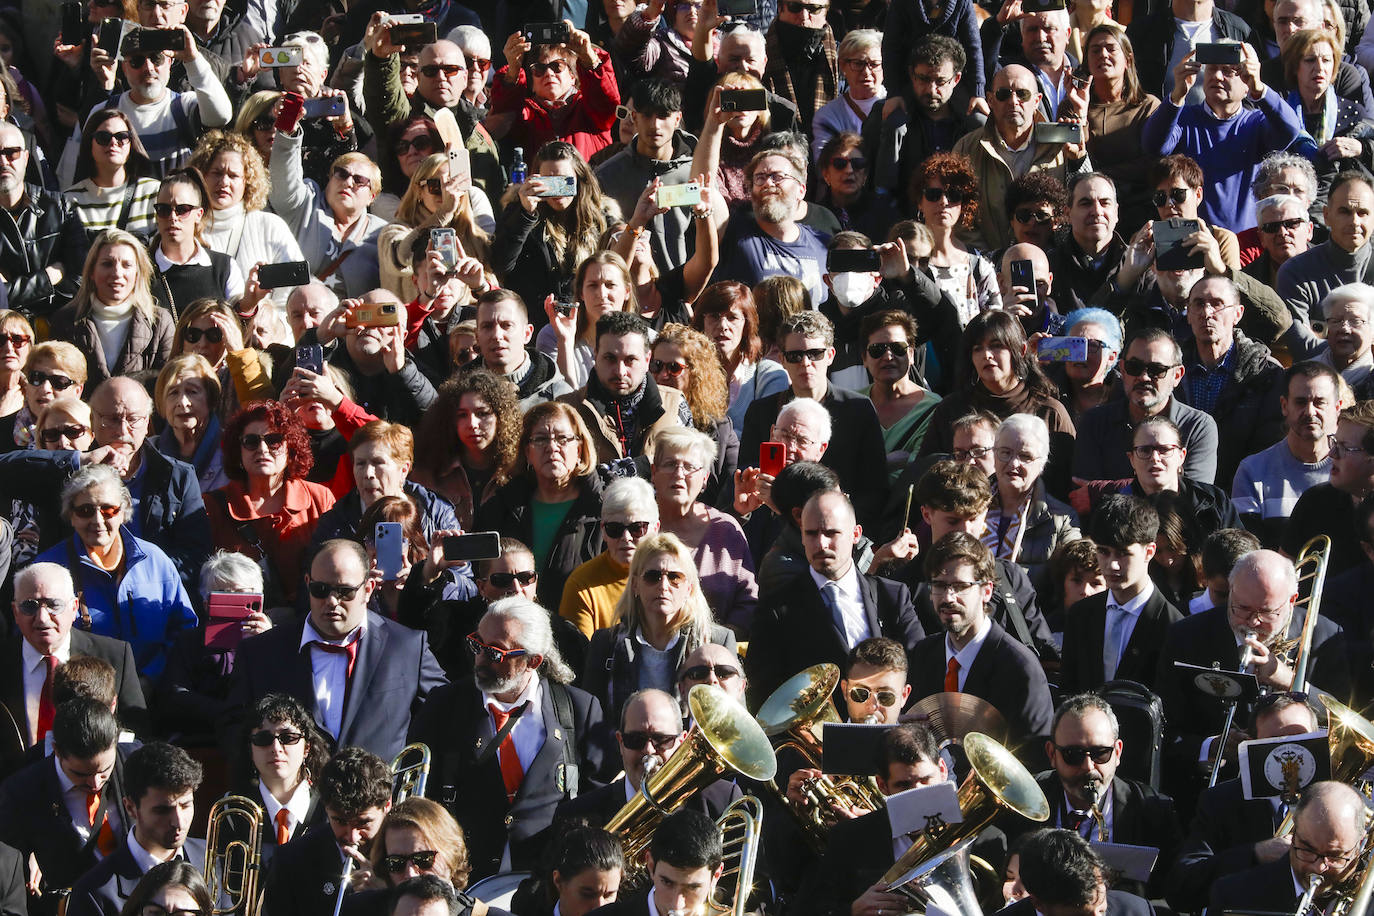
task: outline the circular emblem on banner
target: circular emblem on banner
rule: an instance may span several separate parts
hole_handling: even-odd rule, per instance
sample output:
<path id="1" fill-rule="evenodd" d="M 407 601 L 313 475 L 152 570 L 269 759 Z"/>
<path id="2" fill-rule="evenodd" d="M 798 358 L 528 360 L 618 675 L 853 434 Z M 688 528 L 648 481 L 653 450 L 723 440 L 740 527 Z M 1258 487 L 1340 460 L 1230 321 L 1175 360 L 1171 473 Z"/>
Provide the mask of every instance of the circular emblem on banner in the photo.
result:
<path id="1" fill-rule="evenodd" d="M 1264 760 L 1263 768 L 1264 776 L 1271 786 L 1286 794 L 1295 794 L 1314 779 L 1317 768 L 1317 762 L 1310 750 L 1301 744 L 1292 743 L 1280 745 L 1271 750 Z"/>
<path id="2" fill-rule="evenodd" d="M 1236 681 L 1225 675 L 1213 672 L 1200 672 L 1194 676 L 1194 683 L 1200 690 L 1209 695 L 1221 699 L 1231 699 L 1238 698 L 1241 694 L 1241 687 Z"/>

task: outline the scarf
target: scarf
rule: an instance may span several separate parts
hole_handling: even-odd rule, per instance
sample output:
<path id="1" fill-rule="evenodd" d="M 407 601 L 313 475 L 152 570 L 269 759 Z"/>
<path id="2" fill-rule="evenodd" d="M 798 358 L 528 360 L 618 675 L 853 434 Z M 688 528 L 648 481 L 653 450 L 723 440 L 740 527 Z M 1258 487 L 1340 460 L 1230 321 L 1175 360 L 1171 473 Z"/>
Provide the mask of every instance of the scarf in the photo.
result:
<path id="1" fill-rule="evenodd" d="M 717 175 L 718 181 L 718 189 L 730 204 L 750 201 L 750 189 L 745 179 L 745 169 L 749 161 L 758 149 L 758 143 L 763 133 L 763 125 L 757 121 L 743 139 L 737 139 L 727 130 L 723 131 Z"/>
<path id="2" fill-rule="evenodd" d="M 1333 138 L 1338 119 L 1338 99 L 1335 92 L 1328 88 L 1322 99 L 1322 111 L 1314 116 L 1308 115 L 1297 89 L 1288 94 L 1287 101 L 1294 110 L 1302 115 L 1305 124 L 1310 121 L 1315 121 L 1315 128 L 1308 131 L 1319 147 Z"/>
<path id="3" fill-rule="evenodd" d="M 812 29 L 787 23 L 779 19 L 775 21 L 778 36 L 786 60 L 801 63 L 811 62 L 822 53 L 824 33 L 824 29 Z"/>

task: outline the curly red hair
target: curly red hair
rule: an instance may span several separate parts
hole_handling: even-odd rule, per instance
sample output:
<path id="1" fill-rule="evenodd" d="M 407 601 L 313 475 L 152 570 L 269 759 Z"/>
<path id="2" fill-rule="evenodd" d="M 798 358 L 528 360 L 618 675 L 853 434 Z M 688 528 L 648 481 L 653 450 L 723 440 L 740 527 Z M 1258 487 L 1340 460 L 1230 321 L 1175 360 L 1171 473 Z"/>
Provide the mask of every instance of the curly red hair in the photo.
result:
<path id="1" fill-rule="evenodd" d="M 976 218 L 979 205 L 977 180 L 968 157 L 950 152 L 930 155 L 912 177 L 910 191 L 913 207 L 918 207 L 921 196 L 932 180 L 939 180 L 944 188 L 963 191 L 963 198 L 960 222 L 962 228 L 970 228 Z"/>
<path id="2" fill-rule="evenodd" d="M 229 479 L 242 483 L 246 483 L 247 475 L 242 463 L 240 441 L 248 424 L 258 422 L 267 424 L 269 431 L 284 434 L 288 458 L 285 470 L 285 479 L 304 479 L 313 466 L 314 459 L 307 430 L 294 413 L 278 401 L 258 400 L 243 406 L 226 423 L 222 436 L 223 470 Z"/>

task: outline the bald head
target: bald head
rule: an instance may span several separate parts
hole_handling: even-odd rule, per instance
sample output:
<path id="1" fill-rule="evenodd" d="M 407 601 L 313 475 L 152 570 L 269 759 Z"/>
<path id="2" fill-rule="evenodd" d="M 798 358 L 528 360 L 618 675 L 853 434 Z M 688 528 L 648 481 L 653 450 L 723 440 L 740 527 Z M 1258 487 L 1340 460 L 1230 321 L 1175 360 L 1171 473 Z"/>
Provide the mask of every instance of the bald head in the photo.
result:
<path id="1" fill-rule="evenodd" d="M 1009 64 L 996 73 L 990 87 L 992 91 L 1004 87 L 1014 88 L 1018 86 L 1033 89 L 1038 93 L 1038 85 L 1032 72 L 1027 68 L 1019 64 Z"/>
<path id="2" fill-rule="evenodd" d="M 1011 64 L 998 71 L 989 85 L 987 100 L 992 111 L 993 121 L 1004 142 L 1014 148 L 1019 148 L 1029 139 L 1040 99 L 1039 85 L 1033 73 L 1023 65 Z M 999 99 L 999 93 L 1006 97 Z"/>
<path id="3" fill-rule="evenodd" d="M 665 691 L 653 688 L 647 688 L 633 694 L 627 701 L 622 712 L 623 731 L 635 731 L 635 723 L 644 722 L 664 726 L 663 734 L 681 732 L 681 714 L 676 701 Z"/>
<path id="4" fill-rule="evenodd" d="M 684 702 L 691 688 L 702 683 L 708 683 L 719 687 L 732 697 L 742 702 L 747 683 L 739 657 L 734 651 L 718 644 L 709 642 L 700 646 L 688 655 L 679 668 L 678 677 L 678 689 Z M 733 676 L 729 669 L 735 670 Z"/>
<path id="5" fill-rule="evenodd" d="M 148 424 L 152 411 L 152 399 L 142 385 L 128 377 L 116 376 L 101 383 L 93 393 L 90 402 L 95 422 L 94 438 L 99 446 L 118 446 L 135 453 L 141 449 L 148 431 Z"/>
<path id="6" fill-rule="evenodd" d="M 368 304 L 403 304 L 399 298 L 390 290 L 378 288 L 367 292 L 361 297 L 361 301 Z"/>
<path id="7" fill-rule="evenodd" d="M 1254 584 L 1291 594 L 1297 592 L 1297 577 L 1292 561 L 1275 551 L 1266 549 L 1259 549 L 1243 555 L 1235 564 L 1229 578 L 1232 589 L 1239 583 L 1247 585 Z"/>
<path id="8" fill-rule="evenodd" d="M 466 61 L 461 48 L 452 41 L 440 40 L 423 47 L 419 56 L 420 73 L 416 92 L 436 107 L 445 108 L 457 104 L 467 83 Z M 430 67 L 439 67 L 437 71 L 425 72 Z"/>
<path id="9" fill-rule="evenodd" d="M 1037 276 L 1047 275 L 1050 271 L 1047 257 L 1043 249 L 1036 245 L 1028 243 L 1020 243 L 1011 246 L 1006 250 L 1001 261 L 1000 268 L 1004 274 L 1008 273 L 1012 262 L 1020 260 L 1030 260 Z"/>
<path id="10" fill-rule="evenodd" d="M 1349 785 L 1335 781 L 1323 781 L 1312 784 L 1304 790 L 1297 810 L 1296 821 L 1300 826 L 1318 820 L 1331 824 L 1346 825 L 1357 830 L 1363 830 L 1366 810 L 1363 797 Z"/>

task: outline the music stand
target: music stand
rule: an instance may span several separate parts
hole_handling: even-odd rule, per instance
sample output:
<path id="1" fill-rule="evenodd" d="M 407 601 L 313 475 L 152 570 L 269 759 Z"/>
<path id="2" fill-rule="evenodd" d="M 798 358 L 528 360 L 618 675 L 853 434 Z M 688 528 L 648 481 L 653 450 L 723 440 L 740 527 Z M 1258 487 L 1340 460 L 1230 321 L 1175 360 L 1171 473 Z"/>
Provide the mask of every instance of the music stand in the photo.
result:
<path id="1" fill-rule="evenodd" d="M 1255 675 L 1239 671 L 1226 671 L 1216 667 L 1203 667 L 1176 660 L 1175 667 L 1181 670 L 1185 681 L 1195 691 L 1222 701 L 1226 707 L 1226 716 L 1223 727 L 1217 740 L 1221 743 L 1217 750 L 1208 783 L 1209 788 L 1215 786 L 1219 774 L 1225 747 L 1225 741 L 1233 724 L 1237 708 L 1240 702 L 1252 703 L 1259 696 L 1259 684 Z"/>

